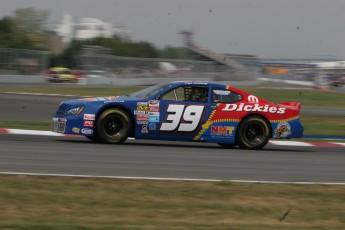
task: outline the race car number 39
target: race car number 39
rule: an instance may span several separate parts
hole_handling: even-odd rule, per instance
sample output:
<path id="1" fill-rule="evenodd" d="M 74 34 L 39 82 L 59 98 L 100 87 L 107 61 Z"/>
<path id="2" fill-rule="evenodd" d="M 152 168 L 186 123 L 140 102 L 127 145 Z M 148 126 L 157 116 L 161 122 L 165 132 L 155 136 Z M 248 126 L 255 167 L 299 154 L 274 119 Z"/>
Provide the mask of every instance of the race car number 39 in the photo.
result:
<path id="1" fill-rule="evenodd" d="M 160 128 L 160 131 L 173 131 L 177 130 L 179 132 L 191 132 L 195 131 L 198 127 L 204 112 L 204 106 L 202 105 L 191 105 L 187 106 L 183 105 L 170 104 L 168 107 L 167 112 L 168 115 L 166 119 L 162 124 Z"/>

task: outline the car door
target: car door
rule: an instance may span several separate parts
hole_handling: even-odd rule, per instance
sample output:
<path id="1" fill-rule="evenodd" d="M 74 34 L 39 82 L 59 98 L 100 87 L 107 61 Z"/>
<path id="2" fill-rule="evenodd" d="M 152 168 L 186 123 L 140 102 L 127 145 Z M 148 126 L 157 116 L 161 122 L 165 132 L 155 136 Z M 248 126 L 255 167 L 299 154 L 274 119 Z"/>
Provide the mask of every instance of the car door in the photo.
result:
<path id="1" fill-rule="evenodd" d="M 208 94 L 209 95 L 209 85 L 184 85 L 179 87 L 174 88 L 160 96 L 157 100 L 152 100 L 148 102 L 148 124 L 144 131 L 146 136 L 142 138 L 168 140 L 193 141 L 201 129 L 202 124 L 206 122 L 212 110 L 210 106 Z"/>

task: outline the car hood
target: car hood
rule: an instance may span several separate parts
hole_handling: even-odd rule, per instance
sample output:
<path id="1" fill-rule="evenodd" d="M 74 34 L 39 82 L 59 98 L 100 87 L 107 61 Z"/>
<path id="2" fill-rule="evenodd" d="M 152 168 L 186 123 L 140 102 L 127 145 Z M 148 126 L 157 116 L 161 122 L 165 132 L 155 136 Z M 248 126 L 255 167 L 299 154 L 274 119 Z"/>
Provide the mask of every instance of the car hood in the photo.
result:
<path id="1" fill-rule="evenodd" d="M 95 103 L 114 102 L 122 102 L 132 100 L 137 100 L 138 98 L 126 96 L 105 96 L 103 97 L 97 97 L 83 98 L 71 100 L 69 100 L 62 103 L 67 104 L 72 104 L 74 105 L 79 104 Z"/>

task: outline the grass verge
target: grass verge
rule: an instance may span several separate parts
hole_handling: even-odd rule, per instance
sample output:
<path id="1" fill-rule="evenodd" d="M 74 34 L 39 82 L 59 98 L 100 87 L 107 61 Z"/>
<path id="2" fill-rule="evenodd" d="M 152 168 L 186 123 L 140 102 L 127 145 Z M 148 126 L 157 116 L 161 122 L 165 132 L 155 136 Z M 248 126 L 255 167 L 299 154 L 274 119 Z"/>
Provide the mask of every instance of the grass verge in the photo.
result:
<path id="1" fill-rule="evenodd" d="M 345 186 L 319 185 L 257 184 L 233 183 L 229 181 L 217 182 L 152 181 L 148 180 L 88 179 L 46 177 L 0 176 L 1 187 L 0 192 L 1 211 L 0 216 L 0 229 L 7 229 L 151 229 L 228 229 L 260 229 L 344 229 L 345 223 Z"/>

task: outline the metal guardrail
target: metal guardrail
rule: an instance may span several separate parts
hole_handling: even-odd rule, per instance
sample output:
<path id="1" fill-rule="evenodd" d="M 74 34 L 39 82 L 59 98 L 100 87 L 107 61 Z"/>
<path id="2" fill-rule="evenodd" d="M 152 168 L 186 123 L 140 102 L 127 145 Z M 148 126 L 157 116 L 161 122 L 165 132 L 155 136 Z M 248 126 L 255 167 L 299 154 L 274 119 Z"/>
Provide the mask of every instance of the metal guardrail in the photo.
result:
<path id="1" fill-rule="evenodd" d="M 4 48 L 0 48 L 0 75 L 19 75 L 17 74 L 24 75 L 30 75 L 41 74 L 47 69 L 48 65 L 49 52 L 45 51 L 30 50 L 18 49 Z"/>

